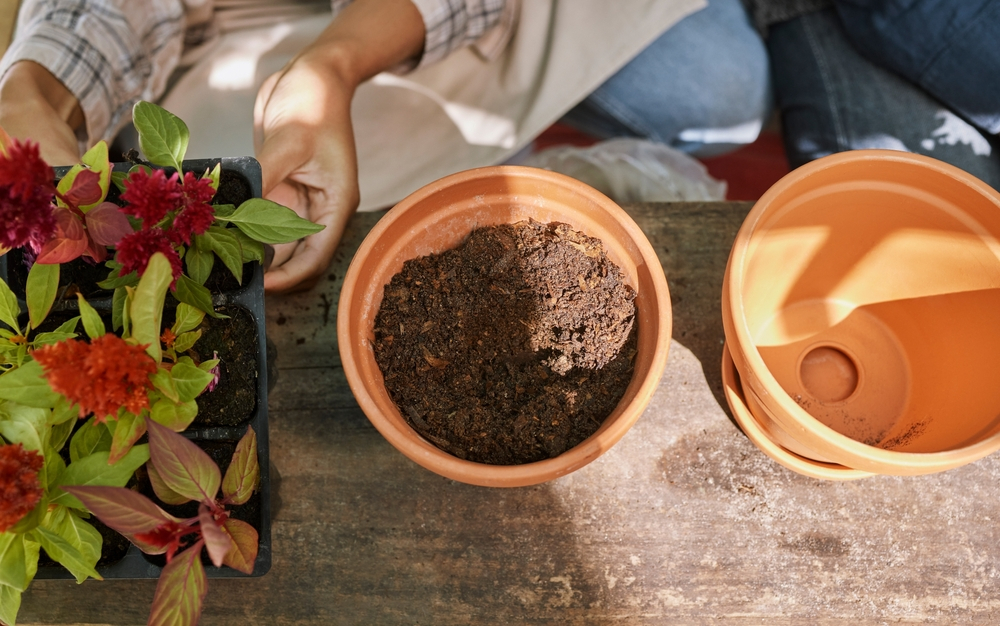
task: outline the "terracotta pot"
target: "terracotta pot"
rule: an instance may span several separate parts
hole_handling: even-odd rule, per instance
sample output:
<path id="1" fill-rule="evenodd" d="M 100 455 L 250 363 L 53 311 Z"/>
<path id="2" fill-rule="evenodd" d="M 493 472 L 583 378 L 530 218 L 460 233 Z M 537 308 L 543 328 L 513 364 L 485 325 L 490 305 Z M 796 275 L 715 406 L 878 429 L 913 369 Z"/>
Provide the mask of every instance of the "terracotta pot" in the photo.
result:
<path id="1" fill-rule="evenodd" d="M 539 169 L 509 166 L 475 169 L 445 177 L 411 194 L 387 213 L 365 238 L 347 271 L 339 303 L 338 337 L 343 368 L 355 398 L 372 423 L 392 445 L 418 464 L 447 478 L 478 485 L 511 487 L 536 484 L 562 476 L 588 464 L 609 449 L 628 431 L 647 405 L 663 372 L 671 336 L 671 309 L 666 280 L 656 254 L 638 226 L 619 206 L 592 188 L 566 176 Z M 489 465 L 460 459 L 432 445 L 410 427 L 388 395 L 372 349 L 374 320 L 386 285 L 407 260 L 457 247 L 475 227 L 518 222 L 530 218 L 540 222 L 562 222 L 603 242 L 609 258 L 621 268 L 637 294 L 638 345 L 633 378 L 619 404 L 594 435 L 555 458 L 527 464 L 507 466 Z"/>
<path id="2" fill-rule="evenodd" d="M 940 471 L 968 463 L 1000 449 L 1000 281 L 1000 194 L 971 175 L 934 159 L 902 152 L 871 150 L 835 154 L 799 168 L 780 180 L 753 207 L 737 236 L 726 271 L 723 290 L 723 319 L 728 347 L 741 378 L 745 404 L 777 445 L 804 458 L 873 473 L 912 475 Z"/>

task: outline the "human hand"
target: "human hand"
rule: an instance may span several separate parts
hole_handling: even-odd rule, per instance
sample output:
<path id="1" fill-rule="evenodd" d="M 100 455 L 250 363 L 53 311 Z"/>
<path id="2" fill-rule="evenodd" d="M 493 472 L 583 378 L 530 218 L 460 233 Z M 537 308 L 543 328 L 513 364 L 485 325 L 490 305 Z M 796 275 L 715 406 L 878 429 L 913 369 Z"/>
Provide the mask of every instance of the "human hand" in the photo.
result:
<path id="1" fill-rule="evenodd" d="M 28 139 L 39 144 L 42 158 L 51 166 L 75 165 L 81 157 L 74 128 L 82 126 L 84 119 L 78 100 L 47 69 L 33 62 L 23 61 L 13 64 L 0 82 L 0 126 L 11 138 Z"/>
<path id="2" fill-rule="evenodd" d="M 281 71 L 269 77 L 258 92 L 254 114 L 255 148 L 262 168 L 264 197 L 293 209 L 300 216 L 325 226 L 324 230 L 293 243 L 277 245 L 272 263 L 264 278 L 264 289 L 274 292 L 287 292 L 311 288 L 325 272 L 334 254 L 348 220 L 356 210 L 359 202 L 357 163 L 350 114 L 353 86 L 319 63 L 313 62 L 307 51 L 295 59 Z"/>

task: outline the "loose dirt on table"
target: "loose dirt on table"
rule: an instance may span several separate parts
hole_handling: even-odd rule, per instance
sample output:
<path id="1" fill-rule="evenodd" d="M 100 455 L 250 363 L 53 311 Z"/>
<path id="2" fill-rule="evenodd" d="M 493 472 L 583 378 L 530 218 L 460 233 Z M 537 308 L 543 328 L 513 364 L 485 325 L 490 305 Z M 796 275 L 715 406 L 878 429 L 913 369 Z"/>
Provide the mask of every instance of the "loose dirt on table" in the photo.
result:
<path id="1" fill-rule="evenodd" d="M 388 392 L 410 425 L 429 441 L 459 458 L 496 465 L 522 464 L 557 456 L 592 435 L 620 401 L 631 379 L 636 346 L 635 294 L 620 268 L 609 260 L 600 241 L 571 229 L 567 224 L 528 222 L 478 228 L 456 249 L 407 261 L 386 287 L 374 327 L 374 352 Z"/>

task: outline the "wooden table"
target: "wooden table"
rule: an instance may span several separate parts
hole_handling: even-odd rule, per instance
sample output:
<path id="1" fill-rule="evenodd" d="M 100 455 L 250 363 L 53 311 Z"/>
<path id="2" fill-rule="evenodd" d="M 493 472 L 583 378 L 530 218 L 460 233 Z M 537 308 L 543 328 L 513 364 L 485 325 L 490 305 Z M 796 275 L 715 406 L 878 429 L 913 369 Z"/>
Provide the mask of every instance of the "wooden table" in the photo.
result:
<path id="1" fill-rule="evenodd" d="M 769 624 L 1000 623 L 1000 497 L 1000 455 L 942 474 L 915 478 L 877 477 L 846 483 L 823 482 L 792 473 L 764 456 L 733 423 L 721 391 L 720 358 L 723 336 L 719 307 L 722 277 L 730 246 L 750 203 L 676 203 L 627 207 L 653 244 L 667 274 L 674 308 L 674 329 L 668 367 L 649 408 L 623 440 L 594 463 L 564 478 L 537 487 L 503 490 L 474 487 L 444 479 L 415 465 L 390 446 L 360 412 L 348 389 L 339 362 L 335 325 L 340 284 L 352 254 L 380 214 L 356 216 L 326 280 L 308 294 L 268 298 L 268 332 L 278 346 L 280 377 L 270 399 L 271 459 L 281 478 L 273 530 L 273 567 L 263 578 L 211 580 L 202 624 L 528 624 L 678 623 Z M 156 581 L 85 582 L 36 581 L 23 598 L 21 623 L 144 624 Z"/>

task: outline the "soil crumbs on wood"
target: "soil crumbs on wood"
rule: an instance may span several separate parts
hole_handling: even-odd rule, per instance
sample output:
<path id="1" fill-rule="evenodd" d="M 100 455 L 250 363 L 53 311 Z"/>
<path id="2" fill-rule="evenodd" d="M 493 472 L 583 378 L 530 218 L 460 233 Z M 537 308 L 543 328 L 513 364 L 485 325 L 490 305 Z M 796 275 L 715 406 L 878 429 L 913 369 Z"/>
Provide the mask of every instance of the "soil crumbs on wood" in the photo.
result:
<path id="1" fill-rule="evenodd" d="M 375 323 L 374 355 L 385 378 L 386 389 L 412 427 L 435 445 L 459 458 L 496 465 L 523 464 L 557 456 L 592 435 L 618 404 L 631 379 L 636 346 L 635 291 L 626 284 L 623 272 L 607 258 L 601 242 L 561 224 L 543 224 L 531 221 L 476 229 L 459 248 L 407 261 L 386 287 Z"/>

